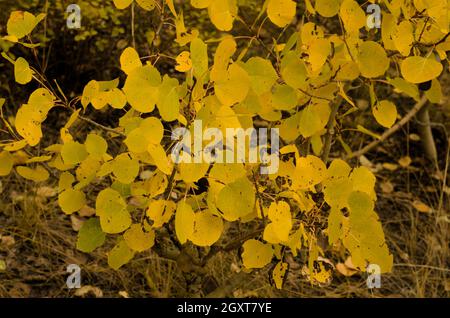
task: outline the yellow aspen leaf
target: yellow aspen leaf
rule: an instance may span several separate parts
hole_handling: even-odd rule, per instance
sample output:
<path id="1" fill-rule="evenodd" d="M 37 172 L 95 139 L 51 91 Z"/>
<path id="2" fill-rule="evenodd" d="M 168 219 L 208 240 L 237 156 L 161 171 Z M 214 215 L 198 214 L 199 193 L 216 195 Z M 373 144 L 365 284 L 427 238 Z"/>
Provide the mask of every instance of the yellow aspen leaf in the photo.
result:
<path id="1" fill-rule="evenodd" d="M 235 40 L 231 37 L 227 36 L 220 42 L 215 53 L 214 58 L 214 63 L 212 67 L 210 77 L 212 81 L 218 81 L 222 79 L 226 78 L 229 61 L 232 56 L 236 51 L 237 47 Z"/>
<path id="2" fill-rule="evenodd" d="M 24 59 L 24 58 L 20 57 L 15 61 L 14 66 L 14 70 L 15 78 L 16 82 L 23 85 L 28 83 L 32 80 L 33 72 L 30 67 L 28 62 Z"/>
<path id="3" fill-rule="evenodd" d="M 191 237 L 194 230 L 195 217 L 195 213 L 193 211 L 191 206 L 184 201 L 180 201 L 178 204 L 175 216 L 175 230 L 177 237 L 181 244 L 185 244 L 190 237 Z"/>
<path id="4" fill-rule="evenodd" d="M 167 175 L 171 175 L 173 168 L 173 163 L 169 155 L 168 157 L 163 147 L 159 144 L 149 144 L 148 147 L 148 152 L 153 159 L 156 166 L 160 171 Z"/>
<path id="5" fill-rule="evenodd" d="M 190 46 L 190 53 L 192 62 L 192 66 L 194 77 L 199 80 L 206 77 L 205 76 L 208 71 L 208 59 L 207 46 L 201 39 L 197 38 L 192 40 Z"/>
<path id="6" fill-rule="evenodd" d="M 297 93 L 295 89 L 288 85 L 282 84 L 276 84 L 273 89 L 272 100 L 272 105 L 274 109 L 279 110 L 290 110 L 296 107 L 298 99 Z"/>
<path id="7" fill-rule="evenodd" d="M 174 5 L 174 1 L 172 0 L 165 0 L 165 2 L 169 8 L 169 9 L 174 16 L 178 16 L 177 15 Z"/>
<path id="8" fill-rule="evenodd" d="M 44 121 L 47 116 L 47 115 L 50 110 L 54 105 L 55 97 L 50 91 L 44 88 L 37 88 L 30 96 L 28 102 L 28 104 L 33 106 L 37 111 L 40 115 L 40 121 Z"/>
<path id="9" fill-rule="evenodd" d="M 148 117 L 141 121 L 138 127 L 132 130 L 128 135 L 124 142 L 132 153 L 143 153 L 147 151 L 149 144 L 159 144 L 163 138 L 164 128 L 161 122 L 158 118 L 154 117 Z"/>
<path id="10" fill-rule="evenodd" d="M 427 92 L 426 90 L 425 94 L 430 102 L 432 103 L 439 104 L 442 102 L 443 96 L 442 88 L 440 83 L 438 79 L 434 79 L 433 78 L 431 87 Z"/>
<path id="11" fill-rule="evenodd" d="M 176 40 L 175 40 L 180 46 L 184 46 L 188 44 L 188 43 L 197 38 L 199 34 L 199 30 L 193 29 L 190 34 L 185 26 L 183 13 L 181 11 L 181 13 L 177 15 L 175 19 L 176 35 Z"/>
<path id="12" fill-rule="evenodd" d="M 185 182 L 188 183 L 193 183 L 197 181 L 205 176 L 209 168 L 209 163 L 183 163 L 183 162 L 179 164 L 179 178 Z"/>
<path id="13" fill-rule="evenodd" d="M 389 128 L 393 126 L 397 118 L 397 109 L 394 103 L 391 102 L 386 100 L 384 100 L 374 105 L 374 106 L 372 110 L 374 116 L 378 123 L 384 127 Z"/>
<path id="14" fill-rule="evenodd" d="M 190 52 L 188 51 L 184 51 L 180 53 L 176 58 L 177 65 L 175 67 L 176 70 L 180 72 L 187 72 L 191 70 L 192 68 L 192 61 L 190 57 Z"/>
<path id="15" fill-rule="evenodd" d="M 38 166 L 34 169 L 32 169 L 28 167 L 22 166 L 20 166 L 16 168 L 17 173 L 24 178 L 35 182 L 41 182 L 46 181 L 49 177 L 49 173 L 44 167 L 40 166 Z"/>
<path id="16" fill-rule="evenodd" d="M 252 57 L 246 62 L 244 67 L 248 74 L 250 78 L 251 87 L 256 94 L 260 95 L 264 93 L 269 92 L 278 79 L 278 76 L 272 64 L 269 60 L 264 59 L 260 57 Z"/>
<path id="17" fill-rule="evenodd" d="M 272 278 L 276 288 L 278 289 L 282 289 L 283 284 L 289 267 L 289 264 L 281 261 L 277 263 L 272 272 Z"/>
<path id="18" fill-rule="evenodd" d="M 133 224 L 123 235 L 125 241 L 129 248 L 137 252 L 141 252 L 145 251 L 149 249 L 154 245 L 155 241 L 155 232 L 152 230 L 145 232 L 144 231 L 141 224 Z"/>
<path id="19" fill-rule="evenodd" d="M 127 101 L 126 97 L 122 90 L 118 88 L 113 88 L 113 89 L 105 93 L 108 95 L 106 95 L 107 103 L 112 107 L 116 109 L 122 109 L 126 106 Z"/>
<path id="20" fill-rule="evenodd" d="M 147 11 L 151 11 L 155 8 L 156 4 L 155 5 L 155 0 L 136 0 L 136 1 L 141 8 Z"/>
<path id="21" fill-rule="evenodd" d="M 97 197 L 96 202 L 96 215 L 100 216 L 106 213 L 105 212 L 109 211 L 113 213 L 117 213 L 122 210 L 126 209 L 126 205 L 125 201 L 122 197 L 119 192 L 111 188 L 107 188 L 101 191 L 100 191 Z"/>
<path id="22" fill-rule="evenodd" d="M 302 41 L 300 42 L 304 45 L 309 46 L 312 41 L 317 38 L 324 38 L 324 31 L 322 27 L 312 22 L 308 22 L 304 24 L 303 24 L 300 30 L 300 39 L 296 39 Z M 290 54 L 295 53 L 294 51 L 291 51 L 286 54 Z"/>
<path id="23" fill-rule="evenodd" d="M 299 136 L 300 135 L 299 128 L 300 117 L 301 113 L 299 112 L 288 118 L 282 121 L 281 125 L 277 126 L 279 130 L 280 136 L 282 139 L 288 143 L 295 141 Z"/>
<path id="24" fill-rule="evenodd" d="M 206 8 L 211 4 L 213 0 L 191 0 L 191 5 L 195 8 L 202 9 Z"/>
<path id="25" fill-rule="evenodd" d="M 78 236 L 76 246 L 77 250 L 87 253 L 89 253 L 93 251 L 104 244 L 106 238 L 106 234 L 101 230 L 100 222 L 98 218 L 91 218 L 84 222 L 78 233 Z"/>
<path id="26" fill-rule="evenodd" d="M 246 176 L 246 171 L 243 165 L 236 163 L 237 164 L 229 163 L 217 163 L 213 165 L 213 166 L 209 174 L 210 178 L 225 184 L 228 184 L 237 180 Z"/>
<path id="27" fill-rule="evenodd" d="M 371 41 L 365 41 L 359 48 L 359 54 L 357 60 L 358 66 L 363 77 L 374 78 L 381 76 L 385 74 L 389 67 L 390 61 L 385 51 L 381 45 L 375 42 Z"/>
<path id="28" fill-rule="evenodd" d="M 98 157 L 90 156 L 89 156 L 84 160 L 82 161 L 76 170 L 76 175 L 77 179 L 81 183 L 77 186 L 84 186 L 88 184 L 95 179 L 97 173 L 100 168 L 100 162 Z"/>
<path id="29" fill-rule="evenodd" d="M 100 219 L 100 223 L 103 231 L 109 234 L 115 234 L 120 233 L 124 231 L 129 228 L 132 222 L 130 214 L 125 207 L 118 209 L 116 204 L 113 210 L 105 210 L 99 215 Z M 109 202 L 108 205 L 112 206 L 115 202 Z"/>
<path id="30" fill-rule="evenodd" d="M 266 266 L 266 265 L 270 263 L 273 257 L 273 249 L 271 244 L 266 244 L 255 239 L 251 239 L 246 241 L 243 245 L 242 259 L 244 267 L 248 269 L 257 268 L 262 268 Z"/>
<path id="31" fill-rule="evenodd" d="M 301 157 L 297 159 L 296 166 L 293 178 L 293 187 L 297 187 L 301 189 L 307 189 L 312 187 L 322 182 L 326 178 L 327 174 L 327 170 L 325 165 L 321 159 L 315 156 L 309 155 L 306 157 Z"/>
<path id="32" fill-rule="evenodd" d="M 158 109 L 162 119 L 168 122 L 172 121 L 177 120 L 180 113 L 180 104 L 178 92 L 179 84 L 177 79 L 168 77 L 169 76 L 165 75 L 162 84 L 159 88 L 159 96 L 157 104 Z"/>
<path id="33" fill-rule="evenodd" d="M 278 238 L 281 242 L 287 241 L 289 237 L 289 233 L 292 227 L 292 217 L 289 204 L 283 201 L 276 203 L 274 202 L 270 205 L 268 213 L 268 217 L 271 222 L 274 232 Z"/>
<path id="34" fill-rule="evenodd" d="M 154 197 L 159 195 L 163 193 L 167 187 L 168 183 L 168 179 L 166 175 L 158 171 L 155 171 L 152 176 L 153 177 L 149 178 L 146 184 L 148 187 L 148 192 L 150 193 L 151 197 Z"/>
<path id="35" fill-rule="evenodd" d="M 131 47 L 127 47 L 122 53 L 120 57 L 120 59 L 121 69 L 128 75 L 133 71 L 138 68 L 142 67 L 142 63 L 140 59 L 139 55 L 135 49 Z"/>
<path id="36" fill-rule="evenodd" d="M 344 216 L 340 210 L 340 208 L 335 208 L 337 207 L 332 206 L 330 213 L 328 217 L 328 228 L 327 226 L 328 241 L 330 245 L 333 245 L 337 243 L 339 239 L 343 238 L 344 234 L 343 221 Z M 345 198 L 346 202 L 349 195 Z"/>
<path id="37" fill-rule="evenodd" d="M 10 15 L 7 24 L 7 29 L 8 35 L 15 37 L 18 40 L 30 34 L 35 27 L 40 22 L 45 18 L 46 14 L 40 14 L 37 16 L 25 11 L 13 11 Z"/>
<path id="38" fill-rule="evenodd" d="M 321 16 L 329 18 L 334 16 L 338 13 L 340 8 L 341 0 L 316 0 L 315 3 L 315 9 Z"/>
<path id="39" fill-rule="evenodd" d="M 75 179 L 73 175 L 69 172 L 62 172 L 59 178 L 58 187 L 58 192 L 60 193 L 64 191 L 72 188 L 72 185 L 75 181 Z"/>
<path id="40" fill-rule="evenodd" d="M 126 8 L 131 5 L 131 3 L 135 0 L 114 0 L 114 6 L 115 4 L 116 8 L 121 9 L 121 10 Z"/>
<path id="41" fill-rule="evenodd" d="M 5 151 L 12 152 L 17 151 L 22 149 L 28 144 L 26 139 L 22 139 L 22 140 L 5 144 L 3 144 L 3 148 Z"/>
<path id="42" fill-rule="evenodd" d="M 309 277 L 310 281 L 314 284 L 319 284 L 319 285 L 323 284 L 327 284 L 330 282 L 332 275 L 331 271 L 324 268 L 323 262 L 319 262 L 319 268 L 317 269 L 314 268 Z"/>
<path id="43" fill-rule="evenodd" d="M 50 161 L 48 160 L 52 159 L 52 156 L 37 156 L 39 157 L 34 157 L 26 160 L 25 163 L 28 163 L 43 162 Z"/>
<path id="44" fill-rule="evenodd" d="M 357 125 L 357 130 L 372 137 L 376 139 L 380 139 L 381 137 L 380 135 L 368 129 L 361 125 Z"/>
<path id="45" fill-rule="evenodd" d="M 353 191 L 359 191 L 367 194 L 372 200 L 376 200 L 376 194 L 374 190 L 376 178 L 372 172 L 367 168 L 363 166 L 356 168 L 351 172 L 350 176 L 350 180 L 353 184 Z"/>
<path id="46" fill-rule="evenodd" d="M 315 74 L 321 70 L 325 63 L 329 54 L 331 53 L 331 45 L 329 39 L 324 39 L 318 38 L 313 40 L 310 44 L 309 49 L 309 62 L 311 65 L 312 72 Z"/>
<path id="47" fill-rule="evenodd" d="M 393 15 L 388 13 L 384 13 L 383 16 L 383 21 L 381 24 L 381 36 L 383 44 L 386 50 L 396 50 L 396 48 L 395 44 L 392 39 L 392 34 L 395 30 L 397 25 L 396 22 L 397 19 Z"/>
<path id="48" fill-rule="evenodd" d="M 263 233 L 263 240 L 269 243 L 274 244 L 282 244 L 286 242 L 282 240 L 281 240 L 275 229 L 275 225 L 272 223 L 270 223 L 266 225 Z"/>
<path id="49" fill-rule="evenodd" d="M 129 248 L 127 244 L 123 238 L 119 238 L 116 245 L 113 248 L 108 254 L 108 265 L 115 270 L 117 270 L 121 267 L 129 262 L 134 256 L 135 252 L 130 248 Z"/>
<path id="50" fill-rule="evenodd" d="M 306 84 L 307 74 L 307 69 L 305 63 L 299 58 L 295 52 L 291 51 L 282 59 L 281 66 L 281 74 L 285 82 L 290 86 L 297 89 L 300 88 L 305 88 Z"/>
<path id="51" fill-rule="evenodd" d="M 82 106 L 85 108 L 97 97 L 100 91 L 100 86 L 98 82 L 94 80 L 90 80 L 87 85 L 84 87 L 82 96 L 81 101 Z"/>
<path id="52" fill-rule="evenodd" d="M 74 168 L 74 165 L 68 165 L 64 163 L 60 154 L 59 154 L 50 162 L 48 163 L 49 167 L 55 168 L 59 170 L 60 171 L 66 171 Z"/>
<path id="53" fill-rule="evenodd" d="M 75 212 L 80 210 L 86 203 L 86 199 L 85 195 L 82 191 L 71 189 L 67 189 L 59 194 L 58 201 L 58 203 L 62 210 L 65 214 L 71 214 Z"/>
<path id="54" fill-rule="evenodd" d="M 413 56 L 405 59 L 401 64 L 401 72 L 404 79 L 411 83 L 416 84 L 426 82 L 432 80 L 436 78 L 442 73 L 443 69 L 442 64 L 437 61 L 433 58 L 426 58 L 418 56 Z"/>
<path id="55" fill-rule="evenodd" d="M 247 73 L 243 68 L 236 64 L 232 64 L 227 71 L 225 77 L 221 77 L 221 79 L 216 82 L 214 87 L 215 91 L 217 97 L 223 105 L 227 106 L 231 106 L 235 104 L 243 101 L 246 97 L 249 91 L 250 85 L 250 79 Z"/>
<path id="56" fill-rule="evenodd" d="M 215 0 L 210 3 L 208 8 L 208 12 L 212 23 L 214 24 L 216 28 L 222 31 L 229 31 L 232 29 L 234 20 L 237 15 L 238 11 L 237 0 Z"/>
<path id="57" fill-rule="evenodd" d="M 373 211 L 374 205 L 373 199 L 367 194 L 363 192 L 356 191 L 351 194 L 348 200 L 349 204 L 349 227 L 348 232 L 344 238 L 343 242 L 345 247 L 350 251 L 352 257 L 352 261 L 356 268 L 360 270 L 365 271 L 367 263 L 372 264 L 377 264 L 380 268 L 382 273 L 390 272 L 393 265 L 393 255 L 390 253 L 385 241 L 383 230 L 377 214 Z"/>
<path id="58" fill-rule="evenodd" d="M 122 153 L 115 158 L 113 162 L 112 169 L 112 174 L 116 177 L 118 181 L 124 184 L 129 184 L 133 182 L 138 175 L 140 167 L 139 165 L 139 161 L 133 158 L 127 153 Z"/>
<path id="59" fill-rule="evenodd" d="M 291 23 L 295 16 L 296 12 L 296 2 L 291 0 L 269 0 L 267 6 L 267 14 L 269 18 L 273 23 L 279 27 L 284 27 L 290 23 Z"/>
<path id="60" fill-rule="evenodd" d="M 159 87 L 161 83 L 161 76 L 157 69 L 151 65 L 147 65 L 135 69 L 128 75 L 123 90 L 130 105 L 136 110 L 143 113 L 152 112 L 158 99 Z"/>
<path id="61" fill-rule="evenodd" d="M 221 212 L 224 219 L 231 222 L 239 219 L 239 218 L 249 214 L 253 211 L 255 203 L 255 190 L 252 183 L 245 177 L 233 182 L 225 186 L 218 194 L 216 203 L 217 209 Z"/>
<path id="62" fill-rule="evenodd" d="M 0 153 L 0 176 L 5 176 L 9 175 L 13 167 L 14 162 L 13 157 L 8 151 L 3 151 L 1 152 Z"/>
<path id="63" fill-rule="evenodd" d="M 198 246 L 210 246 L 218 241 L 223 231 L 223 223 L 222 219 L 214 215 L 207 210 L 202 211 L 195 214 L 193 231 L 189 238 L 192 243 Z"/>
<path id="64" fill-rule="evenodd" d="M 366 16 L 364 12 L 356 1 L 352 0 L 344 0 L 340 8 L 340 13 L 339 13 L 347 33 L 356 34 L 360 29 L 366 25 Z"/>
<path id="65" fill-rule="evenodd" d="M 413 26 L 411 22 L 406 20 L 401 22 L 396 27 L 392 33 L 391 37 L 396 48 L 403 56 L 409 56 L 414 40 L 413 30 Z"/>
<path id="66" fill-rule="evenodd" d="M 31 105 L 25 104 L 17 110 L 15 121 L 15 127 L 20 136 L 24 138 L 30 146 L 36 146 L 40 141 L 42 137 L 41 122 L 41 114 L 37 112 L 35 108 Z"/>
<path id="67" fill-rule="evenodd" d="M 152 228 L 158 228 L 162 227 L 165 223 L 169 222 L 173 215 L 175 211 L 176 207 L 175 203 L 173 201 L 159 200 L 153 200 L 149 205 L 147 209 L 146 214 L 153 222 Z"/>
<path id="68" fill-rule="evenodd" d="M 108 145 L 104 138 L 96 134 L 92 133 L 91 133 L 87 136 L 85 143 L 86 151 L 91 155 L 93 155 L 99 157 L 103 156 L 106 152 L 108 147 Z"/>
<path id="69" fill-rule="evenodd" d="M 85 145 L 83 145 L 77 142 L 73 141 L 69 141 L 63 145 L 61 150 L 61 154 L 64 164 L 69 165 L 75 165 L 79 163 L 85 159 L 88 155 Z"/>
<path id="70" fill-rule="evenodd" d="M 419 91 L 417 85 L 415 85 L 399 77 L 397 77 L 393 79 L 388 79 L 389 83 L 394 86 L 397 91 L 405 94 L 413 98 L 417 101 L 419 101 Z"/>
<path id="71" fill-rule="evenodd" d="M 328 121 L 331 111 L 329 104 L 326 102 L 321 102 L 317 104 L 311 104 L 305 107 L 305 109 L 301 111 L 299 126 L 299 131 L 305 138 L 310 137 L 314 135 L 324 129 Z"/>

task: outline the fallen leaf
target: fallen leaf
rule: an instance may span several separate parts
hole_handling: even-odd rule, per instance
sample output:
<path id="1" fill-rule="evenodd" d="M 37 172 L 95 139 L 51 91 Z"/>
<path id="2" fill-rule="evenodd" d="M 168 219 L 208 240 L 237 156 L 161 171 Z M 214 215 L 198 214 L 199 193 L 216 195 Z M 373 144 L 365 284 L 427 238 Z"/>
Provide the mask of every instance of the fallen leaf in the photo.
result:
<path id="1" fill-rule="evenodd" d="M 13 286 L 9 292 L 9 296 L 13 298 L 28 298 L 31 292 L 31 288 L 29 285 L 19 282 Z"/>
<path id="2" fill-rule="evenodd" d="M 121 297 L 125 298 L 129 298 L 129 294 L 125 291 L 119 291 L 118 293 Z"/>
<path id="3" fill-rule="evenodd" d="M 8 247 L 12 247 L 15 243 L 15 240 L 13 236 L 1 236 L 1 245 L 10 248 Z"/>
<path id="4" fill-rule="evenodd" d="M 386 181 L 381 183 L 380 187 L 383 192 L 384 193 L 388 194 L 393 192 L 394 191 L 394 187 L 390 181 Z"/>
<path id="5" fill-rule="evenodd" d="M 343 275 L 347 277 L 349 277 L 357 273 L 357 270 L 352 269 L 348 267 L 344 264 L 342 263 L 338 263 L 336 266 L 337 271 Z"/>
<path id="6" fill-rule="evenodd" d="M 361 165 L 366 167 L 369 168 L 373 167 L 373 163 L 365 156 L 363 155 L 359 157 L 359 162 L 360 160 Z"/>
<path id="7" fill-rule="evenodd" d="M 57 189 L 55 188 L 50 187 L 46 186 L 41 186 L 43 187 L 39 187 L 36 191 L 37 196 L 43 197 L 46 198 L 55 196 L 57 193 Z"/>
<path id="8" fill-rule="evenodd" d="M 344 263 L 344 265 L 348 268 L 353 270 L 357 270 L 357 268 L 353 265 L 352 260 L 353 259 L 349 256 Z"/>
<path id="9" fill-rule="evenodd" d="M 69 217 L 71 218 L 72 229 L 77 232 L 80 230 L 82 226 L 85 221 L 81 218 L 73 214 Z"/>
<path id="10" fill-rule="evenodd" d="M 425 213 L 430 213 L 434 210 L 433 209 L 424 203 L 419 200 L 414 200 L 412 204 L 415 209 L 420 212 Z"/>
<path id="11" fill-rule="evenodd" d="M 6 271 L 6 262 L 4 260 L 0 260 L 0 272 Z"/>
<path id="12" fill-rule="evenodd" d="M 78 297 L 84 297 L 91 293 L 97 298 L 101 298 L 103 297 L 103 293 L 101 289 L 100 288 L 88 285 L 80 288 L 75 291 L 74 295 Z"/>
<path id="13" fill-rule="evenodd" d="M 405 168 L 409 166 L 410 165 L 412 161 L 410 157 L 408 156 L 406 156 L 401 158 L 398 160 L 398 164 L 399 163 L 401 167 Z"/>
<path id="14" fill-rule="evenodd" d="M 390 171 L 394 171 L 398 169 L 398 165 L 391 163 L 383 163 L 382 165 L 385 169 Z"/>
<path id="15" fill-rule="evenodd" d="M 95 214 L 96 213 L 95 209 L 90 207 L 86 205 L 78 211 L 78 214 L 82 217 L 89 217 Z"/>

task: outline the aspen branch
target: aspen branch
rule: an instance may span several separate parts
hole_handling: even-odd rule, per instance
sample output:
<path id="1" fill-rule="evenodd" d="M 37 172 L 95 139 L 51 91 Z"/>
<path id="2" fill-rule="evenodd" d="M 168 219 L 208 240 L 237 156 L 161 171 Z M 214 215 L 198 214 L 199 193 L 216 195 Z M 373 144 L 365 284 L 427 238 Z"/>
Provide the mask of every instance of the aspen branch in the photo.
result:
<path id="1" fill-rule="evenodd" d="M 94 121 L 86 117 L 84 117 L 80 115 L 78 115 L 78 118 L 99 128 L 112 133 L 119 135 L 123 137 L 126 137 L 126 135 L 112 128 L 105 126 Z"/>
<path id="2" fill-rule="evenodd" d="M 398 122 L 393 126 L 382 134 L 380 138 L 372 142 L 363 148 L 345 157 L 345 159 L 349 159 L 362 156 L 363 155 L 374 148 L 378 145 L 383 142 L 407 123 L 427 104 L 427 97 L 424 95 L 419 102 L 417 102 L 413 108 Z"/>

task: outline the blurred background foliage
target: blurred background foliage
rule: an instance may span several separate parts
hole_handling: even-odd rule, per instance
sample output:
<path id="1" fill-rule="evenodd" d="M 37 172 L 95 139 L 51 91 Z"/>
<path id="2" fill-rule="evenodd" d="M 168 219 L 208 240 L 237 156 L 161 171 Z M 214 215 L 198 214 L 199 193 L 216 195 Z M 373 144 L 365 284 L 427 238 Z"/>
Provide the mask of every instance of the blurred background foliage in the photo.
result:
<path id="1" fill-rule="evenodd" d="M 33 42 L 42 43 L 35 54 L 30 50 L 0 39 L 0 49 L 7 51 L 14 56 L 21 56 L 33 63 L 35 62 L 38 69 L 50 79 L 56 79 L 66 95 L 72 97 L 80 93 L 90 79 L 107 80 L 120 76 L 119 57 L 124 48 L 133 44 L 132 31 L 132 9 L 119 10 L 114 7 L 112 0 L 79 0 L 74 2 L 81 7 L 81 29 L 69 29 L 66 25 L 68 15 L 65 10 L 74 0 L 2 0 L 0 14 L 0 34 L 6 34 L 6 23 L 11 12 L 15 10 L 29 11 L 34 14 L 46 13 L 47 17 L 33 33 Z M 147 12 L 136 6 L 134 10 L 134 28 L 136 48 L 144 56 L 154 56 L 160 52 L 170 56 L 175 56 L 183 50 L 175 41 L 176 33 L 173 18 L 168 10 L 162 13 L 157 10 Z M 185 24 L 188 30 L 195 28 L 199 30 L 201 38 L 205 40 L 218 38 L 222 35 L 211 23 L 205 10 L 193 10 L 187 1 L 175 1 L 176 9 L 183 12 Z M 239 0 L 242 17 L 251 24 L 259 13 L 263 0 Z M 15 95 L 17 86 L 8 72 L 2 72 L 0 94 Z M 157 66 L 162 72 L 173 73 L 174 60 L 166 59 Z M 252 36 L 251 31 L 244 23 L 234 23 L 238 26 L 232 31 L 236 34 Z M 13 67 L 3 58 L 0 62 L 0 68 L 7 70 Z M 266 38 L 269 43 L 273 42 L 266 31 L 261 29 L 261 38 Z M 216 42 L 209 47 L 214 50 Z M 247 45 L 246 41 L 241 41 L 241 45 Z M 255 45 L 254 50 L 262 49 Z"/>

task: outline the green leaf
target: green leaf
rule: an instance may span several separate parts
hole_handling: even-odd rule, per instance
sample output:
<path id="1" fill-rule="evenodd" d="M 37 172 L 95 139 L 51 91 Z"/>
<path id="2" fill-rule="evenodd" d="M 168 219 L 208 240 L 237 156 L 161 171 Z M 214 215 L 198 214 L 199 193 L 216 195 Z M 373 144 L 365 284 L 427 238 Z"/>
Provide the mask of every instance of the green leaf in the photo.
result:
<path id="1" fill-rule="evenodd" d="M 78 236 L 76 248 L 82 252 L 89 253 L 93 251 L 98 247 L 102 246 L 105 242 L 106 234 L 101 230 L 100 222 L 98 218 L 91 218 L 84 223 L 78 233 Z"/>

